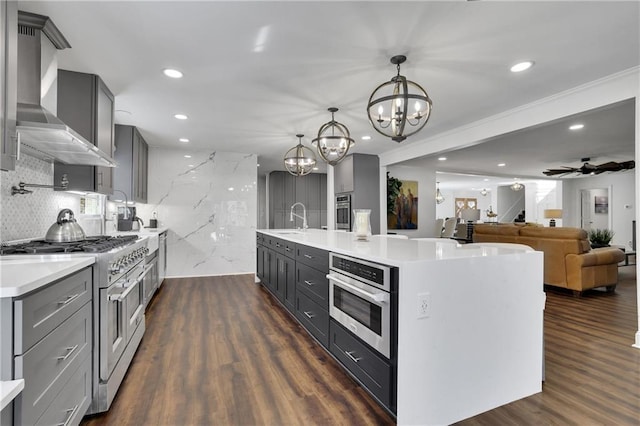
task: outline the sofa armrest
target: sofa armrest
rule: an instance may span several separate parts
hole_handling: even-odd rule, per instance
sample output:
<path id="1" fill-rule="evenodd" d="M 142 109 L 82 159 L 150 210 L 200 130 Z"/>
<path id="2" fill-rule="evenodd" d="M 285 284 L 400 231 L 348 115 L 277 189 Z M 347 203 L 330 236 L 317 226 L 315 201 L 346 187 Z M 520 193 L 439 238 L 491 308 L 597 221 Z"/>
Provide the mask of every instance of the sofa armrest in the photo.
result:
<path id="1" fill-rule="evenodd" d="M 601 265 L 616 264 L 624 260 L 624 253 L 621 249 L 606 247 L 604 248 L 593 249 L 587 253 L 579 254 L 567 254 L 566 258 L 567 266 L 571 265 L 573 267 L 584 267 Z"/>

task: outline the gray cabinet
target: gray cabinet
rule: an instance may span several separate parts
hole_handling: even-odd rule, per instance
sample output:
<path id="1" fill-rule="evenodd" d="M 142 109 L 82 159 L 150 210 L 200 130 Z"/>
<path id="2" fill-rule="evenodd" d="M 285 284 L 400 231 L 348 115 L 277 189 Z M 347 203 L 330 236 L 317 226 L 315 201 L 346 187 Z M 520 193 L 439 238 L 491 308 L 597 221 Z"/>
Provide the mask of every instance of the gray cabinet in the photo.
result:
<path id="1" fill-rule="evenodd" d="M 328 301 L 329 291 L 329 284 L 326 276 L 329 271 L 329 253 L 324 250 L 299 244 L 296 244 L 296 272 L 295 276 L 296 288 L 296 296 L 295 315 L 311 335 L 315 337 L 325 348 L 329 348 L 329 305 Z"/>
<path id="2" fill-rule="evenodd" d="M 167 263 L 167 231 L 163 231 L 165 232 L 160 233 L 159 237 L 158 260 L 158 266 L 157 270 L 158 274 L 158 282 L 157 287 L 159 288 L 162 284 L 166 275 Z"/>
<path id="3" fill-rule="evenodd" d="M 380 191 L 379 168 L 379 159 L 376 155 L 360 154 L 351 154 L 334 167 L 334 191 L 336 194 L 347 193 L 351 194 L 351 209 L 371 209 L 371 214 L 370 218 L 372 233 L 377 235 L 380 231 Z"/>
<path id="4" fill-rule="evenodd" d="M 17 94 L 17 39 L 18 35 L 17 24 L 17 1 L 1 1 L 0 6 L 0 43 L 2 47 L 0 55 L 0 170 L 14 170 L 17 158 L 18 146 L 16 128 Z"/>
<path id="5" fill-rule="evenodd" d="M 2 370 L 3 379 L 25 379 L 25 387 L 13 404 L 13 424 L 59 424 L 78 425 L 87 410 L 92 400 L 92 348 L 93 344 L 92 285 L 92 268 L 88 267 L 25 295 L 11 299 L 0 299 L 2 306 L 2 321 L 12 328 L 13 333 L 2 333 L 1 337 L 3 349 Z M 10 363 L 11 377 L 7 377 L 6 368 Z M 12 354 L 9 359 L 3 357 L 8 353 Z"/>
<path id="6" fill-rule="evenodd" d="M 295 228 L 303 226 L 300 218 L 290 222 L 290 214 L 291 206 L 297 202 L 303 203 L 306 209 L 309 228 L 320 228 L 326 225 L 326 174 L 314 173 L 304 176 L 296 177 L 286 172 L 276 171 L 269 174 L 269 199 L 268 203 L 269 215 L 269 229 Z M 296 207 L 296 214 L 302 214 L 302 208 Z"/>
<path id="7" fill-rule="evenodd" d="M 113 157 L 114 153 L 114 96 L 99 76 L 95 75 L 64 70 L 58 70 L 57 113 L 58 117 L 77 132 L 95 145 L 103 152 Z M 113 169 L 109 167 L 74 165 L 55 163 L 54 172 L 54 181 L 59 182 L 63 174 L 67 174 L 69 181 L 68 190 L 88 191 L 109 194 L 113 194 Z"/>
<path id="8" fill-rule="evenodd" d="M 148 173 L 148 145 L 136 127 L 127 125 L 115 125 L 115 160 L 119 165 L 114 171 L 114 189 L 122 191 L 127 195 L 128 200 L 143 203 L 147 203 Z"/>

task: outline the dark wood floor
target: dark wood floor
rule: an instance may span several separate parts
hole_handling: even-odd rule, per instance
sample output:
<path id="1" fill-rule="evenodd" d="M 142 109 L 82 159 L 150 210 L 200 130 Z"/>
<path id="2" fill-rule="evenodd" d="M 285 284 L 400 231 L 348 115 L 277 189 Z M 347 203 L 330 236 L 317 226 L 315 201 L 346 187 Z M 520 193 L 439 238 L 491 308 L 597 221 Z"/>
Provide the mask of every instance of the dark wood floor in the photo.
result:
<path id="1" fill-rule="evenodd" d="M 147 332 L 109 413 L 85 418 L 85 425 L 285 425 L 340 424 L 353 425 L 394 424 L 393 420 L 354 382 L 339 367 L 273 299 L 267 292 L 253 282 L 253 276 L 241 275 L 228 277 L 174 279 L 166 280 L 147 313 Z M 542 392 L 459 423 L 463 425 L 640 425 L 640 350 L 630 347 L 637 325 L 635 266 L 620 267 L 620 282 L 614 294 L 591 292 L 579 298 L 548 290 L 545 317 L 546 380 Z"/>

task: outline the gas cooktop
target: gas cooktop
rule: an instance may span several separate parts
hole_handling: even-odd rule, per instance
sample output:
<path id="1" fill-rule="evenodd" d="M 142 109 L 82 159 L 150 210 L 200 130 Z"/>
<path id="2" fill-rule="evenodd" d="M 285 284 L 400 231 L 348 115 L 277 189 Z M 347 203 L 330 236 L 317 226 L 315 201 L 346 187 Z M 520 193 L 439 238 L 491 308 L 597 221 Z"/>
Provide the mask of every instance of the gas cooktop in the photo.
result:
<path id="1" fill-rule="evenodd" d="M 137 240 L 138 235 L 126 235 L 122 236 L 102 236 L 88 237 L 84 240 L 73 242 L 48 242 L 44 240 L 36 240 L 10 245 L 0 247 L 0 255 L 27 254 L 43 254 L 66 253 L 80 252 L 89 253 L 101 253 L 106 252 L 115 248 L 125 246 Z"/>

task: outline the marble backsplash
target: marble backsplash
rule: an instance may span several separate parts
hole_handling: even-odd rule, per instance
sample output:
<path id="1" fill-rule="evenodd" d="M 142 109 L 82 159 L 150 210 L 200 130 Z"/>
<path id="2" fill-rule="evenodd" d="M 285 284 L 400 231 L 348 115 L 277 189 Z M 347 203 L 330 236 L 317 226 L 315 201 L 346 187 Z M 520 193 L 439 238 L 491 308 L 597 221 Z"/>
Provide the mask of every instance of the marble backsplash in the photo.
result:
<path id="1" fill-rule="evenodd" d="M 0 224 L 0 241 L 4 242 L 22 239 L 43 238 L 51 224 L 56 220 L 58 212 L 64 208 L 69 208 L 77 214 L 79 213 L 81 196 L 46 188 L 25 188 L 34 192 L 27 194 L 11 195 L 11 186 L 18 186 L 19 182 L 49 185 L 53 185 L 53 164 L 27 155 L 22 155 L 17 162 L 15 171 L 0 171 Z"/>
<path id="2" fill-rule="evenodd" d="M 190 158 L 185 158 L 184 150 L 151 147 L 149 151 L 148 204 L 137 205 L 137 214 L 147 226 L 153 214 L 157 212 L 158 226 L 169 228 L 167 276 L 176 277 L 221 275 L 255 272 L 255 232 L 257 220 L 257 156 L 253 154 L 203 151 L 189 152 Z"/>

